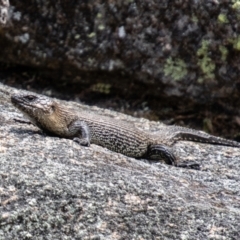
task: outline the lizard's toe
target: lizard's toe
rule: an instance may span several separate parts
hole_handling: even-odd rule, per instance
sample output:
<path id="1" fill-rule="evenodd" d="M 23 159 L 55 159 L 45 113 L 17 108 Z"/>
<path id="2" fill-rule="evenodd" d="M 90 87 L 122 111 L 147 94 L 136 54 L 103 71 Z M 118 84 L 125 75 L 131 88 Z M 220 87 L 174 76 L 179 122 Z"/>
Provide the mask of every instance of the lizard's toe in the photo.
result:
<path id="1" fill-rule="evenodd" d="M 200 164 L 193 162 L 187 162 L 189 163 L 184 163 L 176 164 L 176 167 L 187 168 L 188 169 L 201 170 L 201 168 Z"/>

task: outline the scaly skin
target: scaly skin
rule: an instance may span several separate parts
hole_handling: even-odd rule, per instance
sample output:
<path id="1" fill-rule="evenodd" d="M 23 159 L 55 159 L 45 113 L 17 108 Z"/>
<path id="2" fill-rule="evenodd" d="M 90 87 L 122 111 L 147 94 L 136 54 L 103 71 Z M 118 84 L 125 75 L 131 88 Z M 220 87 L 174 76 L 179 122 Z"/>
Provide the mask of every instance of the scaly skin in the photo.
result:
<path id="1" fill-rule="evenodd" d="M 201 142 L 236 147 L 240 147 L 239 143 L 210 135 L 206 133 L 178 126 L 163 126 L 161 130 L 154 134 L 150 134 L 140 130 L 132 124 L 119 121 L 106 117 L 100 117 L 95 114 L 83 111 L 79 112 L 74 112 L 67 107 L 52 99 L 47 97 L 35 94 L 20 93 L 12 96 L 11 99 L 12 103 L 28 117 L 32 123 L 36 125 L 43 130 L 65 138 L 70 138 L 84 146 L 88 146 L 92 143 L 105 147 L 113 151 L 118 152 L 130 157 L 139 158 L 144 158 L 152 160 L 159 160 L 163 159 L 166 163 L 181 167 L 200 168 L 196 163 L 192 166 L 188 165 L 179 165 L 176 163 L 176 159 L 170 146 L 177 141 L 182 140 L 196 141 Z"/>

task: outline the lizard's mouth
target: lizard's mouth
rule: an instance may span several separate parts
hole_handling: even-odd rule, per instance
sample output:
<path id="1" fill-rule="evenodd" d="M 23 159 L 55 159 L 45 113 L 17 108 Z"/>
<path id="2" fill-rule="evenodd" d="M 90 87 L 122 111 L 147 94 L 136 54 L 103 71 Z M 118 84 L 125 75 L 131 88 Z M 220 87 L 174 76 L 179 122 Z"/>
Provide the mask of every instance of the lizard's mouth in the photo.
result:
<path id="1" fill-rule="evenodd" d="M 26 118 L 27 118 L 35 125 L 37 125 L 35 119 L 31 117 L 31 106 L 29 102 L 25 99 L 20 96 L 16 95 L 13 95 L 12 94 L 11 99 L 12 104 L 22 112 Z"/>
<path id="2" fill-rule="evenodd" d="M 16 106 L 20 105 L 19 104 L 20 101 L 21 103 L 21 101 L 18 96 L 12 95 L 11 98 L 11 102 Z"/>
<path id="3" fill-rule="evenodd" d="M 23 98 L 18 96 L 19 95 L 12 95 L 11 97 L 11 101 L 13 105 L 21 110 L 25 109 L 26 107 L 31 105 L 28 101 Z"/>
<path id="4" fill-rule="evenodd" d="M 25 104 L 23 100 L 17 96 L 16 95 L 12 95 L 11 97 L 11 101 L 13 105 L 19 108 L 24 104 Z"/>

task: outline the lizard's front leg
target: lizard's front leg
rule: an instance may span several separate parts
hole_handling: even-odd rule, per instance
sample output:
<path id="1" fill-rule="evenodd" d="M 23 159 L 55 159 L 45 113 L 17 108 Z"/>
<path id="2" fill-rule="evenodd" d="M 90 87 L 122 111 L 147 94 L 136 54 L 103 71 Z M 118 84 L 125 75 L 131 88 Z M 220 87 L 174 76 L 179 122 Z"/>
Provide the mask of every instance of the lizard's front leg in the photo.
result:
<path id="1" fill-rule="evenodd" d="M 79 144 L 83 146 L 90 146 L 90 142 L 91 136 L 90 130 L 86 122 L 78 120 L 74 120 L 68 127 L 68 131 L 69 130 L 71 136 L 74 136 L 73 140 Z"/>

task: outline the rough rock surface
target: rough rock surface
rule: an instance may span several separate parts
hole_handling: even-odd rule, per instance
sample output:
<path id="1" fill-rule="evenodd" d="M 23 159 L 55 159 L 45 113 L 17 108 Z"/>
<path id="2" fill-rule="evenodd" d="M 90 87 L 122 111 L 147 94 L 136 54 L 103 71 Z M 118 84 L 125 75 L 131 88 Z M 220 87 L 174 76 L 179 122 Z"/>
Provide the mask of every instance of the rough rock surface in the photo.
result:
<path id="1" fill-rule="evenodd" d="M 11 0 L 10 5 L 8 22 L 0 27 L 0 42 L 1 48 L 0 57 L 1 61 L 35 67 L 58 83 L 62 80 L 82 84 L 107 93 L 120 88 L 122 92 L 131 89 L 132 93 L 140 95 L 145 94 L 157 98 L 164 96 L 184 97 L 183 101 L 191 98 L 198 102 L 216 101 L 225 97 L 229 103 L 239 105 L 240 47 L 240 5 L 238 0 L 186 0 L 172 1 L 168 0 L 110 1 L 75 1 L 61 0 L 47 1 L 29 0 L 23 1 Z"/>
<path id="2" fill-rule="evenodd" d="M 43 135 L 35 126 L 14 121 L 14 119 L 23 119 L 22 114 L 12 106 L 9 100 L 9 95 L 17 90 L 0 85 L 0 123 L 0 239 L 128 239 L 240 239 L 240 189 L 239 185 L 240 157 L 240 149 L 187 142 L 178 143 L 174 147 L 180 161 L 195 160 L 202 164 L 202 171 L 189 170 L 132 159 L 95 145 L 88 148 L 80 146 L 70 140 Z M 69 102 L 65 104 L 83 109 L 88 109 L 97 113 L 132 122 L 147 130 L 157 130 L 160 124 L 142 119 L 137 119 L 122 114 Z"/>

